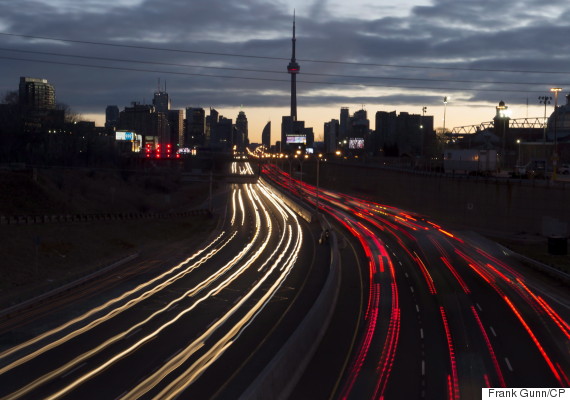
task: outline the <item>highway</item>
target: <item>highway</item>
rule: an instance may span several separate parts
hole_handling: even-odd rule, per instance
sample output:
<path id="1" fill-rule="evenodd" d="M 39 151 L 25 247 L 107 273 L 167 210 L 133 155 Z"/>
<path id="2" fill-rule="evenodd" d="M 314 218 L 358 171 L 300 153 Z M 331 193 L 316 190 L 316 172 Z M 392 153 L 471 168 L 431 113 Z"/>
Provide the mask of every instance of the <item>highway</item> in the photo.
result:
<path id="1" fill-rule="evenodd" d="M 212 240 L 173 262 L 167 258 L 154 262 L 153 266 L 137 265 L 143 272 L 113 285 L 96 285 L 97 294 L 84 299 L 80 293 L 75 293 L 71 304 L 58 303 L 57 307 L 33 312 L 34 317 L 28 324 L 25 317 L 17 319 L 17 324 L 0 326 L 0 399 L 42 399 L 231 398 L 242 392 L 285 341 L 311 304 L 325 277 L 328 266 L 328 252 L 315 247 L 315 236 L 310 228 L 263 184 L 231 184 L 224 218 Z M 232 174 L 253 174 L 248 163 L 233 163 Z M 116 281 L 122 277 L 111 274 Z M 44 311 L 46 318 L 38 317 Z"/>
<path id="2" fill-rule="evenodd" d="M 552 294 L 540 283 L 525 275 L 521 267 L 511 254 L 497 245 L 452 232 L 423 216 L 320 188 L 318 192 L 318 209 L 336 222 L 338 231 L 346 236 L 345 243 L 355 243 L 364 254 L 358 268 L 342 265 L 360 274 L 362 295 L 357 317 L 357 331 L 338 378 L 319 392 L 311 387 L 307 379 L 302 380 L 294 394 L 299 398 L 397 399 L 480 399 L 482 387 L 568 387 L 570 370 L 570 296 Z M 264 175 L 307 203 L 317 207 L 317 189 L 284 173 L 274 165 L 269 164 L 264 167 Z M 326 367 L 327 359 L 334 351 L 334 340 L 325 340 L 328 347 L 319 352 L 308 371 L 313 371 Z M 313 373 L 312 379 L 323 379 Z"/>

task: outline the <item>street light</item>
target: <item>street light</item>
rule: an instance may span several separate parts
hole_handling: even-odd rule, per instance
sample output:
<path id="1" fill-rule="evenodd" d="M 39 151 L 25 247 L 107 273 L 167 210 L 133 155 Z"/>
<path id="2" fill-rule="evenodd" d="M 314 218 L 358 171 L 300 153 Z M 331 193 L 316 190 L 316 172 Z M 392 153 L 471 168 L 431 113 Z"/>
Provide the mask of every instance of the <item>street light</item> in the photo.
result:
<path id="1" fill-rule="evenodd" d="M 547 159 L 546 140 L 547 120 L 546 115 L 547 105 L 551 103 L 552 97 L 548 96 L 539 96 L 538 98 L 540 104 L 544 104 L 544 120 L 543 141 L 543 145 L 545 162 L 545 164 Z"/>
<path id="2" fill-rule="evenodd" d="M 446 108 L 448 100 L 448 98 L 446 95 L 443 99 L 444 106 L 444 110 L 443 127 L 443 135 L 445 135 L 446 131 L 445 132 L 446 120 Z"/>
<path id="3" fill-rule="evenodd" d="M 557 109 L 558 93 L 563 89 L 561 88 L 551 88 L 550 91 L 555 93 L 554 94 L 555 103 L 554 108 L 554 143 L 553 166 L 553 171 L 552 180 L 556 180 L 557 164 L 558 159 L 557 142 Z"/>
<path id="4" fill-rule="evenodd" d="M 323 154 L 319 153 L 317 159 L 316 157 L 317 167 L 317 171 L 316 190 L 316 211 L 318 214 L 319 204 L 319 188 L 320 168 L 320 161 L 322 157 L 322 155 Z"/>
<path id="5" fill-rule="evenodd" d="M 521 140 L 519 139 L 517 139 L 516 142 L 518 145 L 518 156 L 517 165 L 520 166 L 521 164 Z"/>

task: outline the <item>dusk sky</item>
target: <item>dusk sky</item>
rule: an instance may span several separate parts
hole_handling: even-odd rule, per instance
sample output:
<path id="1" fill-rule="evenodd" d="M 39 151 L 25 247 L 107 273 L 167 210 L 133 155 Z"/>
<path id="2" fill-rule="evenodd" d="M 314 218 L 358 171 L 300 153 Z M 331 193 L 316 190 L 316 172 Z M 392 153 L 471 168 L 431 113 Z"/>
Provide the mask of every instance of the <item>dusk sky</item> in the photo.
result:
<path id="1" fill-rule="evenodd" d="M 264 1 L 258 0 L 227 1 L 223 0 L 48 0 L 0 1 L 0 95 L 18 88 L 19 76 L 46 78 L 56 88 L 56 100 L 67 104 L 84 118 L 103 126 L 105 105 L 116 104 L 121 110 L 133 101 L 150 103 L 160 81 L 170 95 L 173 108 L 198 107 L 215 108 L 223 115 L 234 120 L 241 108 L 248 116 L 250 141 L 260 141 L 261 131 L 267 121 L 272 120 L 272 142 L 278 140 L 282 115 L 289 115 L 290 78 L 285 69 L 290 58 L 293 13 L 295 9 L 297 33 L 297 60 L 301 68 L 297 85 L 299 118 L 314 128 L 316 139 L 322 139 L 323 123 L 339 116 L 341 106 L 349 107 L 351 114 L 364 107 L 374 129 L 374 114 L 378 111 L 393 111 L 420 114 L 425 105 L 437 128 L 443 125 L 443 96 L 450 96 L 446 114 L 446 128 L 491 121 L 497 103 L 502 99 L 512 111 L 511 118 L 543 117 L 544 107 L 537 102 L 552 87 L 563 88 L 558 104 L 565 104 L 564 95 L 570 91 L 570 4 L 567 0 L 406 0 L 394 2 L 367 0 Z"/>

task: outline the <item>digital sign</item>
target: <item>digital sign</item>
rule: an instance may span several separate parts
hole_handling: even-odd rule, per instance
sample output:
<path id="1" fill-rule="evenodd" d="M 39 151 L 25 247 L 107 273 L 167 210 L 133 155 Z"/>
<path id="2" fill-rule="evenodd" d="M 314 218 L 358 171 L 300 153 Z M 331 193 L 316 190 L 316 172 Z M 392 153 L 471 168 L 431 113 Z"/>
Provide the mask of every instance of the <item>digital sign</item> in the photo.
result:
<path id="1" fill-rule="evenodd" d="M 123 141 L 133 141 L 135 138 L 135 133 L 128 131 L 116 131 L 116 140 Z"/>
<path id="2" fill-rule="evenodd" d="M 364 149 L 364 138 L 349 138 L 349 149 Z"/>
<path id="3" fill-rule="evenodd" d="M 299 144 L 303 144 L 306 143 L 306 136 L 302 135 L 287 135 L 286 140 L 287 143 Z"/>

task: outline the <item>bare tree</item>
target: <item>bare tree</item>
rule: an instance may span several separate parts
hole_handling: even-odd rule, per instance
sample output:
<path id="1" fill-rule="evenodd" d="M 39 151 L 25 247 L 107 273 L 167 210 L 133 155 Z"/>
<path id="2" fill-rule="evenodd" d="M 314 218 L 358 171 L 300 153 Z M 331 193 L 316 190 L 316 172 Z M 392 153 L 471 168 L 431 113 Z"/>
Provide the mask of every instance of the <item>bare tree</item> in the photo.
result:
<path id="1" fill-rule="evenodd" d="M 64 121 L 67 123 L 74 123 L 80 121 L 80 119 L 81 115 L 73 111 L 69 105 L 65 103 L 57 103 L 56 105 L 56 109 L 65 111 L 64 112 Z"/>
<path id="2" fill-rule="evenodd" d="M 13 90 L 11 91 L 7 91 L 4 95 L 2 99 L 2 104 L 6 104 L 15 105 L 19 103 L 19 95 L 18 91 Z"/>

